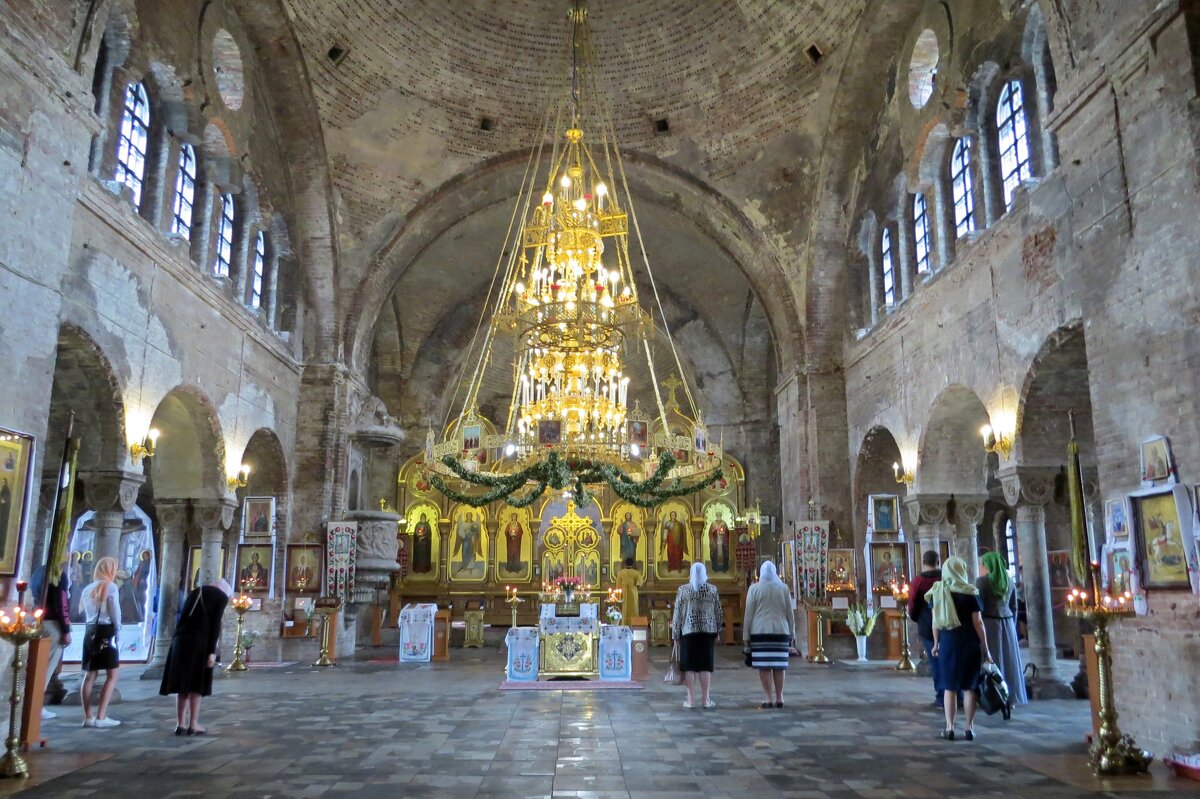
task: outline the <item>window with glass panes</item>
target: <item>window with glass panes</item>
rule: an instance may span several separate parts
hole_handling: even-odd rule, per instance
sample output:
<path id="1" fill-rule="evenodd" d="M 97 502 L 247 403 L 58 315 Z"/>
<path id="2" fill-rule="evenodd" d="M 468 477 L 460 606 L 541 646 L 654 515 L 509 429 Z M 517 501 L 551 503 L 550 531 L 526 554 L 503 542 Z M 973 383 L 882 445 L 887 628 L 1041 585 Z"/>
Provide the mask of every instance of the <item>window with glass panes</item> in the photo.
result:
<path id="1" fill-rule="evenodd" d="M 217 234 L 216 251 L 216 257 L 214 267 L 214 275 L 221 277 L 229 277 L 232 261 L 235 214 L 233 196 L 226 194 L 221 196 L 221 208 Z"/>
<path id="2" fill-rule="evenodd" d="M 134 208 L 140 208 L 141 196 L 144 178 L 150 118 L 148 98 L 143 84 L 139 82 L 126 86 L 125 101 L 118 138 L 116 179 L 132 190 Z"/>
<path id="3" fill-rule="evenodd" d="M 913 201 L 913 227 L 915 259 L 917 272 L 924 275 L 931 270 L 931 239 L 927 201 L 923 194 L 915 194 Z"/>
<path id="4" fill-rule="evenodd" d="M 195 192 L 196 170 L 196 161 L 194 148 L 185 142 L 180 149 L 173 207 L 172 231 L 190 240 L 190 233 Z"/>
<path id="5" fill-rule="evenodd" d="M 889 229 L 884 229 L 881 236 L 881 262 L 884 302 L 886 306 L 894 306 L 896 301 L 894 261 L 892 247 L 892 237 Z"/>
<path id="6" fill-rule="evenodd" d="M 961 237 L 975 229 L 973 188 L 971 173 L 971 140 L 967 138 L 960 138 L 953 149 L 951 160 L 951 183 L 956 236 Z"/>
<path id="7" fill-rule="evenodd" d="M 1032 173 L 1026 116 L 1023 105 L 1023 95 L 1020 81 L 1013 80 L 1007 83 L 1001 92 L 996 113 L 1001 176 L 1006 210 L 1010 208 L 1015 191 L 1023 181 L 1032 178 Z"/>
<path id="8" fill-rule="evenodd" d="M 266 264 L 265 265 L 266 248 L 264 232 L 260 231 L 256 237 L 254 263 L 250 294 L 250 307 L 254 309 L 261 308 L 263 286 Z"/>

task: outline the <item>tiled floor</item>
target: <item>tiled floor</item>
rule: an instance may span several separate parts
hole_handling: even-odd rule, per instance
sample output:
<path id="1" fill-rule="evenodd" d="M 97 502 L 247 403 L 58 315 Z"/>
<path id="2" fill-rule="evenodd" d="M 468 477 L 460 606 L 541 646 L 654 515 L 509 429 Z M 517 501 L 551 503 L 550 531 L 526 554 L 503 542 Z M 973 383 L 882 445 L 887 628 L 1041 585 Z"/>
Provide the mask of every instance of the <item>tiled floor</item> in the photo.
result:
<path id="1" fill-rule="evenodd" d="M 15 795 L 27 797 L 152 799 L 182 797 L 664 797 L 804 797 L 811 799 L 854 797 L 1003 797 L 1169 796 L 1200 785 L 1157 776 L 1100 784 L 1086 770 L 1082 733 L 1088 722 L 1087 702 L 1052 701 L 1021 708 L 1011 722 L 982 717 L 976 743 L 937 740 L 941 716 L 926 706 L 930 693 L 926 679 L 898 674 L 887 665 L 793 668 L 785 709 L 760 710 L 756 676 L 740 666 L 738 649 L 724 648 L 714 682 L 715 710 L 684 710 L 682 689 L 661 684 L 661 663 L 652 664 L 653 679 L 644 691 L 578 692 L 499 692 L 504 656 L 497 650 L 453 650 L 454 662 L 425 666 L 365 662 L 379 653 L 325 671 L 297 665 L 220 679 L 203 712 L 213 734 L 202 738 L 174 737 L 173 701 L 154 694 L 155 684 L 126 678 L 121 685 L 125 700 L 111 712 L 126 723 L 113 730 L 80 729 L 77 708 L 60 708 L 60 718 L 46 723 L 49 748 L 29 754 L 34 776 Z M 0 795 L 11 795 L 18 785 L 0 782 Z"/>

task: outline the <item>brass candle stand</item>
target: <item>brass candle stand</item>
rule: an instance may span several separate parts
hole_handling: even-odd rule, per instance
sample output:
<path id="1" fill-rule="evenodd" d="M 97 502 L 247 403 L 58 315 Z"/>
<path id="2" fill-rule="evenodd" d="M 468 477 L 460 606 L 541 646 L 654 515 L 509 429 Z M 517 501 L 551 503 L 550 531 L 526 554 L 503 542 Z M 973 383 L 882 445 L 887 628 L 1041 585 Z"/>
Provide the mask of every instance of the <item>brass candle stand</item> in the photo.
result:
<path id="1" fill-rule="evenodd" d="M 253 601 L 249 595 L 243 593 L 229 601 L 237 615 L 236 635 L 233 660 L 226 668 L 226 672 L 240 672 L 249 670 L 243 659 L 245 652 L 242 641 L 244 622 L 244 616 L 251 606 Z"/>
<path id="2" fill-rule="evenodd" d="M 815 650 L 807 658 L 810 663 L 821 665 L 827 665 L 832 662 L 825 650 L 825 620 L 833 617 L 827 614 L 829 607 L 824 605 L 810 604 L 806 603 L 807 608 L 816 612 L 817 616 Z"/>
<path id="3" fill-rule="evenodd" d="M 325 611 L 320 613 L 322 617 L 321 638 L 321 647 L 318 660 L 313 663 L 314 666 L 321 667 L 328 667 L 335 666 L 336 662 L 331 657 L 331 649 L 329 637 L 330 625 L 332 613 Z"/>
<path id="4" fill-rule="evenodd" d="M 1111 647 L 1108 627 L 1114 620 L 1134 616 L 1130 593 L 1117 597 L 1100 593 L 1099 564 L 1093 562 L 1090 567 L 1092 588 L 1091 595 L 1074 588 L 1068 596 L 1067 616 L 1084 620 L 1093 625 L 1097 658 L 1097 679 L 1099 686 L 1099 702 L 1100 730 L 1089 750 L 1089 759 L 1093 772 L 1098 776 L 1129 775 L 1146 773 L 1154 756 L 1139 748 L 1131 736 L 1122 734 L 1118 726 L 1112 683 Z"/>
<path id="5" fill-rule="evenodd" d="M 36 609 L 30 614 L 22 608 L 27 582 L 17 582 L 18 598 L 17 606 L 10 611 L 0 611 L 0 637 L 15 647 L 11 664 L 12 672 L 12 685 L 10 697 L 10 715 L 8 735 L 5 740 L 6 751 L 0 762 L 0 777 L 27 777 L 28 767 L 19 752 L 19 738 L 17 732 L 17 723 L 22 696 L 23 680 L 25 663 L 24 648 L 26 644 L 43 636 L 42 623 L 42 609 Z"/>
<path id="6" fill-rule="evenodd" d="M 505 602 L 510 606 L 511 612 L 511 627 L 514 628 L 518 626 L 517 618 L 519 605 L 525 601 L 518 597 L 518 589 L 514 586 L 506 586 L 506 598 Z"/>
<path id="7" fill-rule="evenodd" d="M 901 659 L 894 668 L 899 671 L 915 672 L 916 667 L 911 658 L 911 650 L 907 614 L 906 610 L 910 595 L 909 585 L 905 583 L 898 587 L 893 584 L 892 595 L 902 610 L 900 623 L 902 632 L 902 640 Z"/>

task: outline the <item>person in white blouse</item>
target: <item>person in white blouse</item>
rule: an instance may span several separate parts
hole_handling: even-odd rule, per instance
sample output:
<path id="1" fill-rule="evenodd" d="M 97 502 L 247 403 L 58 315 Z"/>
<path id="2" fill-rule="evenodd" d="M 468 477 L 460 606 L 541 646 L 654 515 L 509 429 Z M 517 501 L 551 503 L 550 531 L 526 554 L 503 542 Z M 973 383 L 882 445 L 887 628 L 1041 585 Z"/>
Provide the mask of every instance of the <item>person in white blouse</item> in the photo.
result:
<path id="1" fill-rule="evenodd" d="M 113 557 L 104 557 L 97 562 L 93 574 L 95 580 L 84 589 L 81 602 L 86 622 L 81 669 L 85 675 L 81 689 L 81 699 L 85 716 L 82 726 L 90 728 L 105 728 L 118 726 L 120 722 L 107 716 L 107 711 L 119 674 L 118 640 L 121 627 L 121 617 L 118 590 L 114 582 L 118 569 L 118 562 Z M 100 670 L 106 671 L 106 681 L 102 689 L 95 716 L 93 716 L 92 692 Z"/>
<path id="2" fill-rule="evenodd" d="M 783 690 L 790 653 L 794 650 L 795 628 L 795 617 L 789 590 L 778 576 L 776 566 L 767 560 L 759 569 L 759 581 L 749 587 L 742 624 L 743 640 L 749 656 L 747 665 L 757 669 L 765 699 L 761 704 L 762 708 L 783 708 Z"/>

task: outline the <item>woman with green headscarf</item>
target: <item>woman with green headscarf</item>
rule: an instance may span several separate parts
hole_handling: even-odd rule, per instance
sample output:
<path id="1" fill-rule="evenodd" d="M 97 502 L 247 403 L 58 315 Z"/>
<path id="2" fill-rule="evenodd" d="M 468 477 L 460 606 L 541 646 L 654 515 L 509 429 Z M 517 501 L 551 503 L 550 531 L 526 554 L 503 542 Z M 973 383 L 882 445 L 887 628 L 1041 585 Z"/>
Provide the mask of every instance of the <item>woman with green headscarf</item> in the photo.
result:
<path id="1" fill-rule="evenodd" d="M 942 578 L 924 596 L 932 607 L 934 642 L 931 655 L 939 658 L 944 691 L 945 727 L 940 735 L 946 740 L 955 740 L 954 726 L 957 709 L 956 694 L 963 693 L 966 728 L 965 737 L 969 742 L 975 739 L 973 724 L 978 698 L 979 677 L 983 662 L 991 660 L 986 632 L 982 623 L 979 591 L 969 580 L 966 563 L 957 556 L 946 559 L 942 569 Z"/>
<path id="2" fill-rule="evenodd" d="M 975 581 L 983 607 L 982 617 L 988 640 L 997 658 L 996 663 L 1007 682 L 1013 703 L 1022 704 L 1028 701 L 1023 675 L 1023 666 L 1019 649 L 1016 616 L 1017 607 L 1015 587 L 1010 577 L 1004 558 L 996 552 L 986 552 L 981 559 L 980 577 Z"/>

